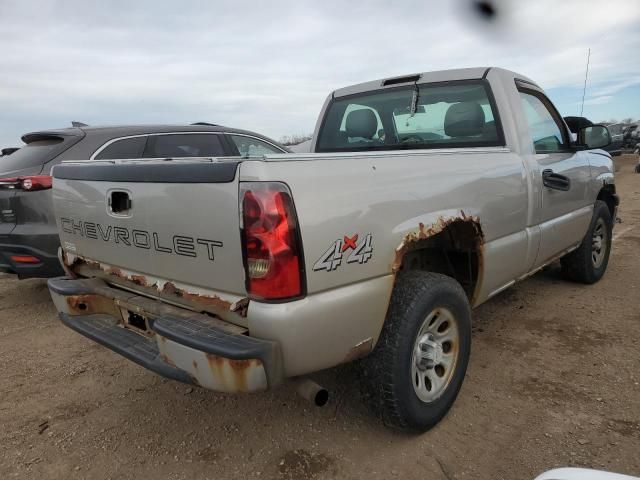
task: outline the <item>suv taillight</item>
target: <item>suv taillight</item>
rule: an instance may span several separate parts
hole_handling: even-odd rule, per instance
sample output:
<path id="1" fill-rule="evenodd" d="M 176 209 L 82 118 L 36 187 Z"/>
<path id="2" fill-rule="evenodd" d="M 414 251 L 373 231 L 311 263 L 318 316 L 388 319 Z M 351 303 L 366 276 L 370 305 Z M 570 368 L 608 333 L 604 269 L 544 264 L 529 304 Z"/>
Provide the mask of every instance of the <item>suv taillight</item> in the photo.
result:
<path id="1" fill-rule="evenodd" d="M 304 264 L 300 239 L 295 210 L 291 194 L 286 184 L 272 182 L 240 183 L 241 219 L 241 227 L 248 293 L 253 298 L 261 300 L 283 300 L 301 296 L 304 292 Z"/>
<path id="2" fill-rule="evenodd" d="M 11 189 L 17 189 L 27 191 L 32 191 L 48 189 L 52 187 L 52 177 L 47 175 L 37 175 L 35 176 L 29 176 L 6 178 L 0 178 L 0 188 Z"/>

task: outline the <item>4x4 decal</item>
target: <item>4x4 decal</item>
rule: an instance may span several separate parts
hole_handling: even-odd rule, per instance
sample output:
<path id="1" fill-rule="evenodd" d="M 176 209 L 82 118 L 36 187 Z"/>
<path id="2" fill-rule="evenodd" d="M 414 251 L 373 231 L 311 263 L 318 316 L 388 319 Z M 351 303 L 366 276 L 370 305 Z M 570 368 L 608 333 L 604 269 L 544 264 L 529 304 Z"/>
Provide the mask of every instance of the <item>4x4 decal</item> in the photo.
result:
<path id="1" fill-rule="evenodd" d="M 364 264 L 372 257 L 373 249 L 371 245 L 372 241 L 372 235 L 368 234 L 363 238 L 358 239 L 360 235 L 356 234 L 351 237 L 345 235 L 342 239 L 336 240 L 332 245 L 320 258 L 314 265 L 313 270 L 318 271 L 322 270 L 331 271 L 336 270 L 342 263 L 344 257 L 347 264 L 356 263 Z"/>

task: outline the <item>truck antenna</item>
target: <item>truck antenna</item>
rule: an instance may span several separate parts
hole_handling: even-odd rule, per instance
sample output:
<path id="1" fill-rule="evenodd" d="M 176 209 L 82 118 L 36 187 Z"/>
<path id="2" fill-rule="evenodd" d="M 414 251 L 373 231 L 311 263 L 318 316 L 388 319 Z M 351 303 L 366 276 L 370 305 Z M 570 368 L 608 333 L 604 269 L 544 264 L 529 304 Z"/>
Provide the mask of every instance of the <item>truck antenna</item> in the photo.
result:
<path id="1" fill-rule="evenodd" d="M 590 53 L 590 47 L 588 50 L 587 64 L 586 67 L 585 78 L 584 83 L 582 100 L 580 113 L 580 117 L 584 116 L 583 115 L 584 102 L 586 89 L 587 80 L 589 67 Z"/>

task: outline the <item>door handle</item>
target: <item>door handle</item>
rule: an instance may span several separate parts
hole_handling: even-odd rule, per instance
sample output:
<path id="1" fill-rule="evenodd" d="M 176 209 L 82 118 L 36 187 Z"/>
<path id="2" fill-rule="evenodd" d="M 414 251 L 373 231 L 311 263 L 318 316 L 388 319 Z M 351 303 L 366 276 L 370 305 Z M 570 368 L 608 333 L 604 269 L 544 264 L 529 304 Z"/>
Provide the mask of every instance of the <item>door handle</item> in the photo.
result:
<path id="1" fill-rule="evenodd" d="M 543 185 L 549 188 L 564 191 L 568 191 L 570 188 L 570 181 L 569 177 L 559 174 L 555 173 L 550 169 L 544 169 L 542 175 Z"/>

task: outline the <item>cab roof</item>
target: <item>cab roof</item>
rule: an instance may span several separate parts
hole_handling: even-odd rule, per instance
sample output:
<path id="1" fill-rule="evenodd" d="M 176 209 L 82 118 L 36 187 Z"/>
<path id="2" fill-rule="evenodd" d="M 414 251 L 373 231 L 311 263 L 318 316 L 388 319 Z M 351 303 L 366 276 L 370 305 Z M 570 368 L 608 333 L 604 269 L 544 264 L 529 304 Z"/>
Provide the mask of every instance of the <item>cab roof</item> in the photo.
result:
<path id="1" fill-rule="evenodd" d="M 369 91 L 398 86 L 399 85 L 424 84 L 438 82 L 468 80 L 477 80 L 486 78 L 490 72 L 494 75 L 498 75 L 511 79 L 520 79 L 537 86 L 537 84 L 525 76 L 508 70 L 497 67 L 475 67 L 471 68 L 454 69 L 426 72 L 379 79 L 349 86 L 333 91 L 333 98 L 362 93 Z"/>

